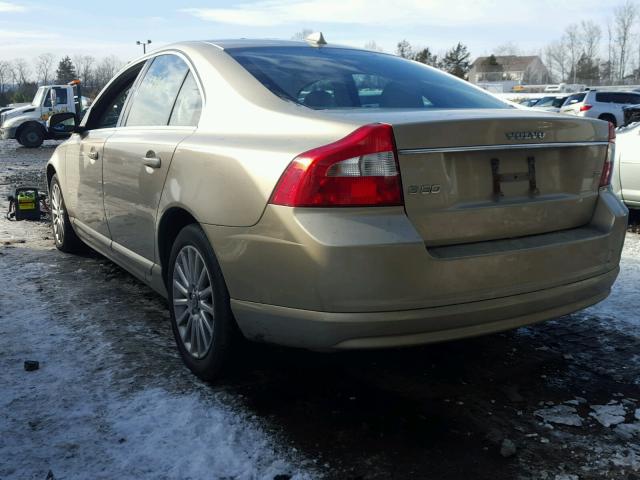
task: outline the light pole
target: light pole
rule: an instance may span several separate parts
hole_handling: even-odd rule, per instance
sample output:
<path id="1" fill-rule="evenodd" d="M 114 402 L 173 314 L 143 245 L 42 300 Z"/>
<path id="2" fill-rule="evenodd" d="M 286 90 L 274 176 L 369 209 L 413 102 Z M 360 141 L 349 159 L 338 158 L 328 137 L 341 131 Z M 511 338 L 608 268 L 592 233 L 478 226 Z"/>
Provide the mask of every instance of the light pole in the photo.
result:
<path id="1" fill-rule="evenodd" d="M 146 40 L 146 42 L 144 41 L 136 41 L 137 46 L 138 45 L 142 45 L 143 49 L 143 54 L 146 54 L 146 47 L 147 45 L 152 43 L 152 41 L 150 40 Z"/>

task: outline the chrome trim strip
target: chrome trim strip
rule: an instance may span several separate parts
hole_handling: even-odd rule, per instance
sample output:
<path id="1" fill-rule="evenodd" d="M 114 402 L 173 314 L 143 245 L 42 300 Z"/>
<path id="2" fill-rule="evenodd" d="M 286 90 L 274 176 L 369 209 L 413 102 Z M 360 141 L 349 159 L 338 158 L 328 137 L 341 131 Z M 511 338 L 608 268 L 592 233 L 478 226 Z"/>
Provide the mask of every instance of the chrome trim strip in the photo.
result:
<path id="1" fill-rule="evenodd" d="M 467 152 L 484 151 L 507 150 L 538 149 L 555 148 L 578 147 L 608 146 L 608 142 L 602 141 L 596 142 L 564 142 L 537 144 L 509 144 L 487 145 L 452 147 L 429 148 L 409 149 L 399 150 L 398 153 L 402 155 L 424 154 L 435 153 L 448 153 Z"/>

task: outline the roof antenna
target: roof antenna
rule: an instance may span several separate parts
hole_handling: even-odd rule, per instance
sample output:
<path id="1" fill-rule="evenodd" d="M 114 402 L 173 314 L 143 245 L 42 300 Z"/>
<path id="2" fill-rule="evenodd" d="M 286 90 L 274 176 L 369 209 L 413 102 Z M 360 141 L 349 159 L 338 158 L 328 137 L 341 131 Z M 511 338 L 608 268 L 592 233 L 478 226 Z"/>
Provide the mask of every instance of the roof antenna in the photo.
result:
<path id="1" fill-rule="evenodd" d="M 308 43 L 314 46 L 320 47 L 327 44 L 322 32 L 314 32 L 310 34 L 309 34 L 305 39 Z"/>

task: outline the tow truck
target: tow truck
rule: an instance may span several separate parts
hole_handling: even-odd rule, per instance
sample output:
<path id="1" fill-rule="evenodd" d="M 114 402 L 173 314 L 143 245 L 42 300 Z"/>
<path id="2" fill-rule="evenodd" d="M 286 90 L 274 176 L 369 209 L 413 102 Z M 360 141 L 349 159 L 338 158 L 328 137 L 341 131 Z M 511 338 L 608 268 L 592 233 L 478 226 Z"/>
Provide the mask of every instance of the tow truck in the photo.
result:
<path id="1" fill-rule="evenodd" d="M 74 80 L 65 85 L 48 85 L 39 87 L 31 104 L 6 111 L 0 114 L 0 140 L 14 139 L 27 148 L 36 148 L 42 145 L 44 139 L 59 139 L 68 138 L 69 133 L 64 131 L 48 130 L 46 126 L 46 122 L 50 116 L 56 113 L 75 112 L 79 119 L 88 103 L 88 99 L 81 96 L 81 85 L 79 80 Z"/>

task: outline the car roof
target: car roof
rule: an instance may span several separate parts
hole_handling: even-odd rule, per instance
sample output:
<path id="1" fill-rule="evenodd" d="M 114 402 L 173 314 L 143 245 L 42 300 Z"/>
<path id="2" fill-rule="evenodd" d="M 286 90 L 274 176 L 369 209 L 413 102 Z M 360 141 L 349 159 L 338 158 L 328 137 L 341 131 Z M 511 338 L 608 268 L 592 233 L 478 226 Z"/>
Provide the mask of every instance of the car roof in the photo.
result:
<path id="1" fill-rule="evenodd" d="M 241 38 L 239 39 L 220 39 L 203 41 L 203 43 L 213 45 L 221 49 L 247 48 L 266 47 L 298 47 L 319 48 L 305 41 L 270 39 L 253 39 Z M 356 47 L 342 45 L 326 44 L 320 48 L 335 48 L 359 50 L 363 50 Z"/>

